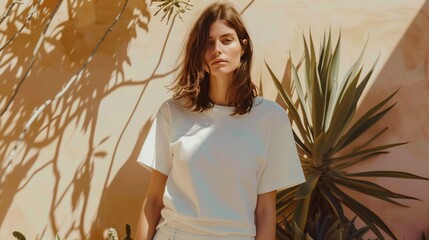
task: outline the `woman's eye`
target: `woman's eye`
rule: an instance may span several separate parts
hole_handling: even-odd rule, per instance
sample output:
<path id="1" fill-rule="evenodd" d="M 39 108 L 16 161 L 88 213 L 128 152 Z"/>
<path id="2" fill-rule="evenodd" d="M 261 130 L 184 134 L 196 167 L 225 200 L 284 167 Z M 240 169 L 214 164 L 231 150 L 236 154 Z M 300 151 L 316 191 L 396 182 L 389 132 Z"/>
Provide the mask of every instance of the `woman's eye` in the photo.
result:
<path id="1" fill-rule="evenodd" d="M 232 39 L 227 39 L 223 40 L 223 42 L 224 44 L 228 44 L 232 42 Z"/>

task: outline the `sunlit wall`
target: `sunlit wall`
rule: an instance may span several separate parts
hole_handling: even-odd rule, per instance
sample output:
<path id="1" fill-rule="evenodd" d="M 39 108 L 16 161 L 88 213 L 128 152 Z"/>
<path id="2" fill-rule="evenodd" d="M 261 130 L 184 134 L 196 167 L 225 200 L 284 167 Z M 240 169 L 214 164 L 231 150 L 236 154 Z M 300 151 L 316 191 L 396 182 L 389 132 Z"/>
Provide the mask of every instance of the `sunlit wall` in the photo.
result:
<path id="1" fill-rule="evenodd" d="M 158 106 L 172 94 L 165 89 L 174 77 L 184 37 L 194 19 L 211 1 L 206 0 L 190 1 L 194 6 L 182 16 L 183 20 L 176 18 L 161 22 L 162 12 L 155 17 L 156 5 L 144 0 L 103 1 L 87 0 L 45 1 L 27 0 L 13 8 L 9 15 L 4 15 L 12 0 L 0 1 L 0 15 L 5 16 L 0 25 L 0 47 L 4 46 L 24 24 L 25 28 L 14 40 L 0 51 L 0 106 L 2 113 L 0 120 L 0 239 L 11 239 L 13 231 L 17 230 L 25 234 L 28 239 L 50 239 L 57 233 L 68 239 L 101 239 L 107 227 L 115 227 L 123 239 L 125 232 L 124 227 L 127 222 L 135 230 L 142 201 L 147 190 L 149 173 L 135 162 Z M 265 98 L 277 99 L 276 91 L 264 65 L 264 60 L 270 65 L 278 77 L 282 78 L 289 52 L 294 62 L 298 61 L 302 53 L 302 34 L 308 35 L 310 27 L 315 40 L 319 41 L 325 30 L 331 29 L 335 38 L 342 29 L 341 77 L 359 55 L 367 40 L 364 66 L 369 66 L 380 55 L 371 87 L 357 110 L 360 114 L 395 90 L 401 88 L 393 100 L 398 104 L 371 131 L 375 132 L 388 125 L 389 129 L 377 143 L 410 142 L 405 145 L 392 149 L 391 153 L 355 167 L 352 171 L 369 170 L 399 170 L 429 177 L 429 39 L 429 2 L 421 0 L 363 0 L 359 1 L 275 0 L 253 1 L 237 0 L 233 1 L 241 11 L 254 43 L 255 57 L 253 72 L 254 82 L 263 87 Z M 383 218 L 399 239 L 419 239 L 423 231 L 429 231 L 429 183 L 421 181 L 382 179 L 373 179 L 373 181 L 398 192 L 415 196 L 423 201 L 400 201 L 411 207 L 403 208 L 357 194 L 353 195 Z M 49 99 L 55 99 L 30 126 L 13 159 L 8 158 L 32 114 Z M 126 9 L 98 48 L 98 43 L 126 3 Z M 71 80 L 72 85 L 61 94 L 62 89 Z M 80 71 L 88 58 L 92 59 L 84 70 Z"/>

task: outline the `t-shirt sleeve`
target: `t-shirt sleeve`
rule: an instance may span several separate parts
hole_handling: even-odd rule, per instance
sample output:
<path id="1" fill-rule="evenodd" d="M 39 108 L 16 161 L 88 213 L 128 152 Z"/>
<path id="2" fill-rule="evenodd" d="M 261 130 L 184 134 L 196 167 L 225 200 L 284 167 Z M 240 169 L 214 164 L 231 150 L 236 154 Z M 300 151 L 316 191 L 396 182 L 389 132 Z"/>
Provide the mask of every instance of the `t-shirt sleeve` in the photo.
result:
<path id="1" fill-rule="evenodd" d="M 287 114 L 284 110 L 280 110 L 277 116 L 274 120 L 269 141 L 267 159 L 259 181 L 258 194 L 260 194 L 276 190 L 280 190 L 294 186 L 304 182 L 305 178 L 297 151 L 290 123 Z"/>
<path id="2" fill-rule="evenodd" d="M 169 108 L 167 102 L 164 102 L 159 109 L 152 125 L 147 136 L 140 153 L 137 161 L 149 170 L 154 169 L 168 176 L 172 165 L 172 158 L 170 146 L 170 113 Z"/>

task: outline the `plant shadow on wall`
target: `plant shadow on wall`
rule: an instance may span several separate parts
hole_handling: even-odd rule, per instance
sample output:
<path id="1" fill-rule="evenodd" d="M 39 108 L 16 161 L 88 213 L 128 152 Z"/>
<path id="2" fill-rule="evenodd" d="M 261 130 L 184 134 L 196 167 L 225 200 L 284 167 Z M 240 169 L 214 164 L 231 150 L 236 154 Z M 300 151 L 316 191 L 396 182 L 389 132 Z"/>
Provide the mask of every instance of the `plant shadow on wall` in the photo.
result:
<path id="1" fill-rule="evenodd" d="M 47 228 L 55 232 L 59 230 L 61 219 L 56 219 L 56 210 L 60 205 L 69 204 L 65 200 L 68 194 L 72 195 L 70 215 L 77 216 L 73 225 L 65 231 L 65 238 L 73 231 L 78 231 L 82 239 L 97 239 L 99 238 L 86 236 L 83 224 L 90 194 L 90 186 L 94 171 L 94 162 L 105 157 L 107 153 L 99 150 L 106 141 L 111 141 L 108 135 L 96 143 L 94 139 L 99 108 L 102 100 L 120 88 L 128 86 L 142 87 L 142 96 L 149 81 L 171 74 L 175 70 L 162 74 L 156 74 L 156 70 L 149 78 L 137 81 L 126 79 L 123 66 L 130 63 L 126 51 L 140 29 L 147 31 L 150 17 L 145 1 L 134 0 L 124 1 L 67 0 L 49 1 L 31 1 L 26 5 L 12 5 L 16 2 L 10 0 L 5 6 L 12 6 L 11 10 L 1 23 L 6 25 L 6 30 L 1 32 L 0 49 L 0 106 L 2 114 L 0 120 L 0 187 L 0 227 L 16 194 L 23 189 L 43 171 L 52 171 L 54 181 L 52 185 L 53 191 Z M 65 179 L 62 174 L 71 169 L 65 169 L 60 162 L 60 149 L 64 147 L 64 131 L 68 128 L 79 128 L 87 138 L 83 145 L 84 159 L 76 159 L 76 168 L 72 177 Z M 22 145 L 18 148 L 19 158 L 8 160 L 9 155 L 35 110 L 62 91 L 63 87 L 73 79 L 75 80 L 63 95 L 53 101 L 40 113 L 27 131 Z M 99 209 L 99 215 L 116 214 L 115 217 L 107 216 L 103 219 L 98 219 L 92 229 L 106 228 L 106 221 L 110 224 L 118 223 L 119 215 L 128 218 L 138 218 L 135 213 L 116 212 L 111 209 Z M 61 5 L 68 8 L 68 19 L 55 26 L 50 26 L 50 18 L 56 14 L 56 7 Z M 50 159 L 39 158 L 39 153 L 46 147 L 54 144 L 56 148 Z M 106 186 L 110 176 L 111 167 L 105 181 L 104 191 L 114 196 L 123 186 Z M 118 16 L 121 16 L 111 31 L 106 32 Z M 143 127 L 142 139 L 148 127 L 149 122 Z M 142 199 L 138 199 L 135 204 L 140 206 Z M 90 54 L 99 45 L 95 55 Z M 97 63 L 103 63 L 102 71 Z M 60 189 L 60 183 L 66 188 Z M 38 238 L 43 238 L 43 231 Z M 88 58 L 92 60 L 87 66 Z M 118 227 L 125 225 L 122 221 Z M 140 178 L 139 184 L 145 180 Z M 108 200 L 102 197 L 102 202 Z M 120 138 L 115 140 L 119 144 Z M 49 27 L 49 31 L 43 32 Z"/>
<path id="2" fill-rule="evenodd" d="M 304 51 L 303 60 L 296 65 L 289 60 L 287 74 L 293 86 L 284 88 L 267 64 L 268 69 L 283 100 L 294 128 L 294 135 L 307 181 L 301 185 L 281 191 L 277 196 L 277 211 L 279 218 L 277 226 L 277 239 L 284 239 L 363 239 L 365 232 L 372 231 L 379 239 L 384 239 L 382 231 L 392 239 L 397 239 L 391 230 L 379 216 L 348 194 L 348 189 L 401 206 L 406 206 L 397 199 L 417 199 L 410 196 L 396 193 L 366 179 L 374 177 L 417 179 L 429 179 L 405 172 L 393 171 L 371 171 L 350 173 L 347 169 L 362 162 L 388 153 L 389 149 L 406 143 L 377 144 L 377 139 L 386 131 L 387 126 L 355 147 L 351 145 L 396 105 L 388 103 L 398 91 L 394 92 L 368 110 L 360 118 L 355 117 L 357 106 L 374 70 L 375 63 L 366 75 L 361 64 L 363 53 L 345 75 L 344 80 L 338 79 L 341 34 L 338 38 L 336 45 L 332 47 L 330 32 L 323 40 L 317 55 L 310 33 L 309 41 L 304 36 Z M 367 225 L 357 230 L 353 220 L 349 219 L 344 212 L 344 208 L 348 209 Z"/>

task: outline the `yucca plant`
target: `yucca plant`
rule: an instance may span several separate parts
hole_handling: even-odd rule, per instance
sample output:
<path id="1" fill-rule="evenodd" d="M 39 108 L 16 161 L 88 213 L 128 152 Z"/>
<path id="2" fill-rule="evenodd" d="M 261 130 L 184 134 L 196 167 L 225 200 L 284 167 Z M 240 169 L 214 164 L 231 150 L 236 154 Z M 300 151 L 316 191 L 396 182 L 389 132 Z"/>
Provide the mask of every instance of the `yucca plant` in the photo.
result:
<path id="1" fill-rule="evenodd" d="M 366 75 L 363 74 L 361 64 L 365 47 L 359 57 L 346 74 L 342 81 L 338 81 L 338 73 L 340 65 L 340 33 L 335 46 L 331 46 L 331 33 L 324 35 L 317 57 L 310 32 L 308 46 L 306 36 L 303 36 L 304 49 L 303 60 L 303 77 L 299 71 L 302 61 L 296 65 L 292 63 L 289 72 L 293 86 L 291 91 L 287 92 L 267 64 L 266 65 L 279 93 L 289 112 L 290 119 L 294 126 L 294 135 L 300 157 L 307 181 L 299 186 L 281 191 L 277 196 L 277 213 L 280 219 L 278 229 L 285 227 L 281 219 L 285 218 L 290 222 L 295 222 L 302 232 L 306 232 L 307 222 L 316 214 L 318 206 L 327 205 L 343 229 L 345 218 L 343 207 L 348 208 L 362 220 L 378 238 L 384 239 L 382 230 L 392 239 L 397 239 L 391 230 L 380 217 L 371 210 L 347 194 L 343 189 L 351 190 L 401 206 L 405 206 L 395 199 L 417 199 L 413 197 L 393 192 L 377 184 L 367 180 L 361 180 L 367 177 L 386 177 L 416 179 L 426 179 L 409 173 L 396 171 L 385 171 L 347 172 L 346 169 L 363 161 L 388 153 L 388 149 L 405 143 L 384 144 L 376 146 L 376 139 L 386 131 L 387 126 L 352 149 L 350 145 L 394 107 L 395 103 L 388 104 L 397 91 L 391 94 L 370 109 L 358 119 L 354 118 L 358 103 L 375 67 L 376 61 Z"/>
<path id="2" fill-rule="evenodd" d="M 277 228 L 277 239 L 282 240 L 338 240 L 342 239 L 353 240 L 362 240 L 364 235 L 369 231 L 369 227 L 365 226 L 357 229 L 355 225 L 355 218 L 351 220 L 345 219 L 341 224 L 339 221 L 330 210 L 328 206 L 321 205 L 312 217 L 307 220 L 306 230 L 306 234 L 297 226 L 296 222 L 290 223 L 285 218 L 282 226 L 278 225 Z"/>
<path id="3" fill-rule="evenodd" d="M 341 239 L 354 240 L 362 240 L 364 235 L 370 230 L 368 226 L 361 227 L 360 229 L 356 228 L 355 223 L 356 217 L 351 220 L 345 219 L 341 223 L 332 213 L 332 211 L 318 211 L 314 214 L 313 218 L 307 221 L 307 225 L 306 229 L 308 234 L 313 237 L 314 240 L 337 240 Z"/>

